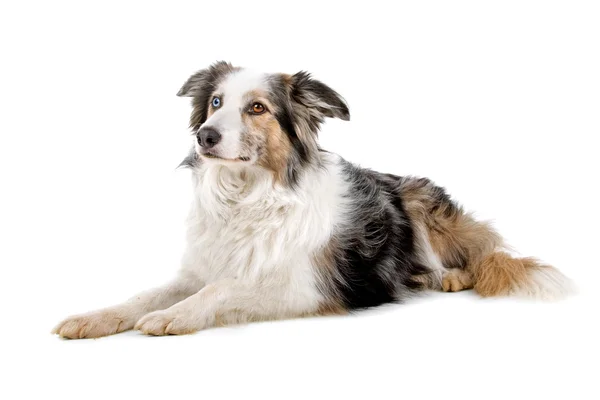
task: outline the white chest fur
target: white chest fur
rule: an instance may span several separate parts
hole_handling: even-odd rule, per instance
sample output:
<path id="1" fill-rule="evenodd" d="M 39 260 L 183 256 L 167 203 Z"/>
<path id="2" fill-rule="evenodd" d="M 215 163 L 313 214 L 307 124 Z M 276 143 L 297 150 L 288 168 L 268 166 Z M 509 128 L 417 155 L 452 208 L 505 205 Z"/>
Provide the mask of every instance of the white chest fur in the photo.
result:
<path id="1" fill-rule="evenodd" d="M 316 275 L 311 260 L 314 253 L 327 243 L 336 224 L 340 223 L 344 214 L 343 195 L 347 187 L 341 176 L 337 162 L 330 160 L 325 168 L 308 172 L 295 189 L 274 186 L 270 176 L 258 170 L 239 170 L 216 165 L 203 166 L 194 177 L 195 199 L 187 221 L 188 227 L 187 238 L 188 246 L 183 262 L 183 269 L 205 282 L 209 283 L 224 279 L 239 279 L 245 281 L 263 281 L 296 287 L 315 288 Z"/>

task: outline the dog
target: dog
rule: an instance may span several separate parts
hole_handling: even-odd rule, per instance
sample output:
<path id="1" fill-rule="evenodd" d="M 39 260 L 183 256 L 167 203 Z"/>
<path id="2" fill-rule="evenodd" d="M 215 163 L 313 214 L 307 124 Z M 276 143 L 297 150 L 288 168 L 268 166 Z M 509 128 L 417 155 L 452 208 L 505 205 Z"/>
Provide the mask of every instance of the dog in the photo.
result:
<path id="1" fill-rule="evenodd" d="M 194 138 L 193 147 L 181 165 L 191 169 L 194 197 L 187 221 L 187 245 L 178 274 L 171 282 L 140 294 L 119 305 L 67 318 L 52 330 L 62 338 L 95 338 L 134 329 L 149 335 L 170 335 L 187 334 L 215 326 L 322 315 L 337 315 L 402 300 L 423 290 L 454 292 L 473 288 L 481 297 L 515 295 L 546 299 L 561 297 L 570 292 L 570 280 L 553 267 L 533 259 L 512 257 L 500 236 L 489 223 L 476 220 L 448 195 L 445 189 L 424 178 L 406 177 L 366 170 L 318 147 L 317 134 L 325 118 L 350 119 L 347 103 L 336 91 L 302 71 L 295 74 L 266 74 L 218 62 L 190 76 L 177 95 L 192 98 L 190 125 Z"/>

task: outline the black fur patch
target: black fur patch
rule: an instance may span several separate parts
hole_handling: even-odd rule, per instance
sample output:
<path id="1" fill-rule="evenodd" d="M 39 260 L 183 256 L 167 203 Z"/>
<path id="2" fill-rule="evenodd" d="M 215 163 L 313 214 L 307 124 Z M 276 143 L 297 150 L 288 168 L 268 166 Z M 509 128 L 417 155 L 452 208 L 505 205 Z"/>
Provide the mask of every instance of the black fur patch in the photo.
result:
<path id="1" fill-rule="evenodd" d="M 344 173 L 352 188 L 349 198 L 353 204 L 353 219 L 348 226 L 340 227 L 340 231 L 336 233 L 336 240 L 342 247 L 336 258 L 336 264 L 340 277 L 333 292 L 341 294 L 342 304 L 349 309 L 371 307 L 398 300 L 402 296 L 420 288 L 421 284 L 413 279 L 413 276 L 428 273 L 428 269 L 417 261 L 414 244 L 414 233 L 404 209 L 398 188 L 399 177 L 393 177 L 363 169 L 344 161 Z"/>

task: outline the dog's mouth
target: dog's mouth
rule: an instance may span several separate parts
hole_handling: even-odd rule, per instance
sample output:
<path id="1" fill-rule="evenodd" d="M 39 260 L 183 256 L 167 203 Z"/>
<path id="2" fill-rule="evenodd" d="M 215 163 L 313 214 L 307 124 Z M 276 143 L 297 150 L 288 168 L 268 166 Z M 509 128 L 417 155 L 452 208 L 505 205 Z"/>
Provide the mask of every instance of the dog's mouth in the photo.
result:
<path id="1" fill-rule="evenodd" d="M 201 152 L 201 156 L 211 159 L 214 159 L 228 161 L 238 161 L 245 162 L 250 161 L 250 157 L 242 157 L 232 158 L 227 158 L 221 157 L 209 151 L 204 151 L 206 152 Z"/>

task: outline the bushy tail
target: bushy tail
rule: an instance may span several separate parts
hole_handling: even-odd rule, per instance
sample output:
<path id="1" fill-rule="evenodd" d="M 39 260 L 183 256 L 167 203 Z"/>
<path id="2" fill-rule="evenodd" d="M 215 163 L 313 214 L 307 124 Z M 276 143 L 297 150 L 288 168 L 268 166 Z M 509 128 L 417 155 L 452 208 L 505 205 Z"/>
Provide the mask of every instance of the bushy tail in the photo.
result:
<path id="1" fill-rule="evenodd" d="M 474 290 L 484 297 L 495 296 L 512 295 L 547 300 L 553 300 L 562 298 L 575 290 L 572 282 L 558 270 L 552 266 L 546 265 L 533 258 L 516 258 L 505 252 L 494 252 L 484 257 L 474 269 Z"/>

